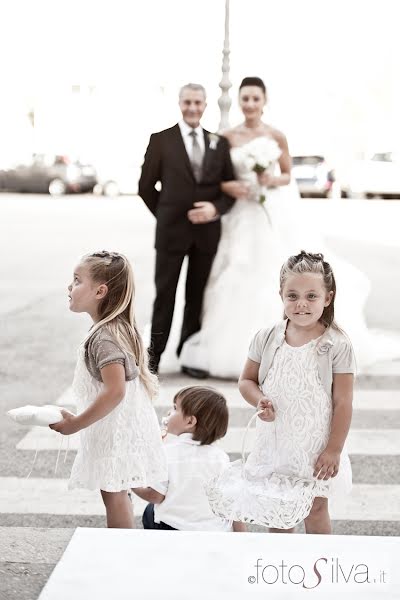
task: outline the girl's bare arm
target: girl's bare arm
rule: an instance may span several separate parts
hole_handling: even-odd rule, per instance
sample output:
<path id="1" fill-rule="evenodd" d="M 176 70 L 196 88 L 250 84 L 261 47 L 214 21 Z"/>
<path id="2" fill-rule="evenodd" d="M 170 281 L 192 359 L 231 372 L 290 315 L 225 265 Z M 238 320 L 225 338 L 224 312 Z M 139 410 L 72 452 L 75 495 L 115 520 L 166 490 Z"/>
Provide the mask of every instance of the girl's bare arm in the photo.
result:
<path id="1" fill-rule="evenodd" d="M 251 405 L 264 411 L 259 416 L 261 420 L 270 421 L 274 420 L 275 416 L 274 410 L 271 402 L 265 397 L 258 384 L 258 375 L 260 364 L 248 358 L 246 362 L 239 380 L 239 388 L 240 392 L 246 401 Z"/>
<path id="2" fill-rule="evenodd" d="M 351 374 L 334 374 L 332 395 L 333 411 L 331 425 L 331 430 L 327 445 L 317 460 L 314 471 L 314 476 L 326 480 L 337 475 L 339 470 L 340 456 L 349 431 L 352 415 L 353 383 L 355 377 Z"/>
<path id="3" fill-rule="evenodd" d="M 349 431 L 352 417 L 352 411 L 353 389 L 354 378 L 353 374 L 333 374 L 333 390 L 332 394 L 333 412 L 331 427 L 331 431 L 328 442 L 327 447 L 337 451 L 341 452 Z"/>
<path id="4" fill-rule="evenodd" d="M 101 375 L 103 383 L 103 388 L 94 401 L 87 409 L 77 416 L 65 411 L 61 411 L 65 419 L 49 427 L 65 435 L 69 435 L 74 433 L 89 426 L 108 415 L 123 399 L 125 395 L 125 371 L 124 366 L 118 363 L 113 363 L 105 366 L 101 370 Z"/>

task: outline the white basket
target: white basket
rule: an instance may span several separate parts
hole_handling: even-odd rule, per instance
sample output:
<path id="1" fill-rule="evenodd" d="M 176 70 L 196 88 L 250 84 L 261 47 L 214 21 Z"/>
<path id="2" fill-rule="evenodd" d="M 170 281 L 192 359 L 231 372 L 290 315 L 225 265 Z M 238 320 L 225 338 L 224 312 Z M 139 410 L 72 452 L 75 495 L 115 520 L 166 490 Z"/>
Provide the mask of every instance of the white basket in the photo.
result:
<path id="1" fill-rule="evenodd" d="M 216 515 L 226 520 L 245 522 L 274 528 L 287 529 L 294 527 L 306 518 L 310 512 L 315 496 L 326 495 L 328 482 L 314 478 L 308 479 L 276 473 L 272 473 L 269 477 L 258 480 L 249 480 L 246 475 L 245 445 L 248 431 L 252 423 L 258 416 L 258 412 L 250 419 L 243 437 L 242 450 L 242 458 L 231 463 L 218 478 L 214 479 L 207 487 L 207 492 L 211 508 Z"/>

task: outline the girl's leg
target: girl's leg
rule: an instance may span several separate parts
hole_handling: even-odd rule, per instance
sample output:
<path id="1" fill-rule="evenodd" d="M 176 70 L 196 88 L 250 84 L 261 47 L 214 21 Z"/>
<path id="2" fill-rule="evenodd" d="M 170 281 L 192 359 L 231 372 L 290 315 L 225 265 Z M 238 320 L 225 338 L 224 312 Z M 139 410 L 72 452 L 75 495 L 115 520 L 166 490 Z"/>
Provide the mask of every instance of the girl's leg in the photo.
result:
<path id="1" fill-rule="evenodd" d="M 108 492 L 101 490 L 101 494 L 106 508 L 107 523 L 107 527 L 112 528 L 135 528 L 135 523 L 132 504 L 127 492 L 128 491 L 112 492 Z"/>
<path id="2" fill-rule="evenodd" d="M 305 520 L 305 529 L 307 534 L 331 534 L 332 532 L 331 523 L 328 508 L 328 498 L 317 497 L 314 500 L 312 508 L 309 515 Z"/>
<path id="3" fill-rule="evenodd" d="M 293 533 L 295 530 L 295 528 L 286 529 L 270 528 L 268 529 L 269 533 Z"/>

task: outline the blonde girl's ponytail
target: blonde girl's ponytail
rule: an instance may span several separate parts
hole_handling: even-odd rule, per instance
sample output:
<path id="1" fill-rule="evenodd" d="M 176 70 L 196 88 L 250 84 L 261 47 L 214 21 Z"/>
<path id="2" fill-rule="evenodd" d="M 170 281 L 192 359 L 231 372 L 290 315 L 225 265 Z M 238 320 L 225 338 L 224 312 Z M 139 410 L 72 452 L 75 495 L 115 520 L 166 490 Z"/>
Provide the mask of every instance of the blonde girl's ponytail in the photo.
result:
<path id="1" fill-rule="evenodd" d="M 94 282 L 106 284 L 108 288 L 107 294 L 99 304 L 98 310 L 99 320 L 91 330 L 86 339 L 86 343 L 93 334 L 101 327 L 106 326 L 118 341 L 123 349 L 134 358 L 139 371 L 139 377 L 152 400 L 158 393 L 158 378 L 150 372 L 148 366 L 148 355 L 136 323 L 134 306 L 135 292 L 134 278 L 132 268 L 127 258 L 122 254 L 112 252 L 102 251 L 86 255 L 82 259 L 82 263 L 88 266 L 90 276 Z"/>

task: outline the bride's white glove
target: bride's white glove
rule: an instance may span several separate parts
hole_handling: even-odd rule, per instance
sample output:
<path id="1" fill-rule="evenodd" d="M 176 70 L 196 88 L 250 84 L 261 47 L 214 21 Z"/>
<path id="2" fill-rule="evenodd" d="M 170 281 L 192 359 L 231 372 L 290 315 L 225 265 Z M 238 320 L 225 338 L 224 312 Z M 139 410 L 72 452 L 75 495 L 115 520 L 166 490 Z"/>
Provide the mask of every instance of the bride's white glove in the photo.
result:
<path id="1" fill-rule="evenodd" d="M 236 181 L 232 180 L 232 181 L 221 182 L 221 187 L 222 191 L 228 195 L 237 199 L 247 199 L 249 195 L 250 189 L 250 183 L 245 182 L 241 181 Z"/>

